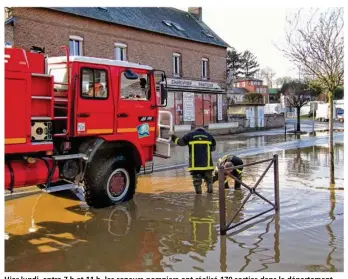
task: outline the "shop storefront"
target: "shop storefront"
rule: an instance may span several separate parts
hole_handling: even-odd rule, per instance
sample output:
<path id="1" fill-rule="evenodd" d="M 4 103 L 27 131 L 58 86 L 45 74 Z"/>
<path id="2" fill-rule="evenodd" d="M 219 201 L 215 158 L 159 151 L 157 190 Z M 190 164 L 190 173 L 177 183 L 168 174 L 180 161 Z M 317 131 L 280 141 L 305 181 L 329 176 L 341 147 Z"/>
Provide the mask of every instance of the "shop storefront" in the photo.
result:
<path id="1" fill-rule="evenodd" d="M 174 118 L 174 122 L 177 127 L 181 126 L 189 126 L 193 123 L 206 126 L 213 123 L 227 122 L 227 106 L 226 93 L 224 89 L 222 89 L 218 83 L 201 81 L 174 79 L 168 79 L 168 104 L 165 109 L 172 112 Z"/>

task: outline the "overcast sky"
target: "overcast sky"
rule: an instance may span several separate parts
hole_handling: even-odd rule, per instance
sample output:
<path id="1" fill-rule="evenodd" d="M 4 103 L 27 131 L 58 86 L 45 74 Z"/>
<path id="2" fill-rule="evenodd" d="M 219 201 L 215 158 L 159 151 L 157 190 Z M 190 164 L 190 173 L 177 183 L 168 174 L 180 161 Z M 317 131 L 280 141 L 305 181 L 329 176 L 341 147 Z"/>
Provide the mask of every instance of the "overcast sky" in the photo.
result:
<path id="1" fill-rule="evenodd" d="M 278 49 L 274 45 L 284 44 L 284 31 L 286 15 L 297 10 L 293 8 L 266 8 L 238 7 L 220 7 L 203 7 L 203 21 L 215 32 L 231 46 L 240 52 L 247 49 L 256 55 L 261 68 L 270 67 L 276 72 L 276 77 L 287 76 L 298 77 L 298 71 L 293 64 L 288 61 Z M 187 11 L 189 9 L 184 6 L 173 6 L 176 8 Z"/>

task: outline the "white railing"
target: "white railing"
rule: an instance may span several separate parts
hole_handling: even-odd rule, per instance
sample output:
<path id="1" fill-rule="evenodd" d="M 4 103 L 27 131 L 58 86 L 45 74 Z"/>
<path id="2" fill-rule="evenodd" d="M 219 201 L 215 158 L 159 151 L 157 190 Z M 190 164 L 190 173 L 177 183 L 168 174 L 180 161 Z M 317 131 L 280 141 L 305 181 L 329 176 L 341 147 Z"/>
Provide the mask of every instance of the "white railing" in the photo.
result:
<path id="1" fill-rule="evenodd" d="M 173 115 L 172 114 L 170 111 L 159 111 L 158 120 L 159 135 L 157 139 L 158 142 L 169 143 L 171 142 L 171 138 L 169 135 L 168 138 L 162 138 L 161 131 L 162 127 L 164 129 L 168 129 L 169 131 L 173 131 L 174 129 Z M 169 120 L 169 126 L 168 124 L 164 124 L 164 116 L 168 116 Z"/>

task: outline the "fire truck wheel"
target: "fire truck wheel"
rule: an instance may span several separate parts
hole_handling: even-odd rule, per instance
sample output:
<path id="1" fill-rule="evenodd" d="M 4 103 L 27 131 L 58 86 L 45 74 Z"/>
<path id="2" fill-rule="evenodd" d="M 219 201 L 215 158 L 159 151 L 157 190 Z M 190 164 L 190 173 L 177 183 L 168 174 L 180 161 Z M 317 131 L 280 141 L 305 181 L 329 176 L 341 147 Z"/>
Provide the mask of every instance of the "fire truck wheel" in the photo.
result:
<path id="1" fill-rule="evenodd" d="M 122 160 L 121 161 L 114 157 L 108 159 L 102 158 L 96 161 L 89 167 L 88 174 L 86 174 L 85 187 L 85 197 L 87 204 L 93 207 L 98 208 L 114 205 L 132 199 L 135 193 L 136 183 L 136 175 L 135 168 L 126 163 L 126 161 Z"/>

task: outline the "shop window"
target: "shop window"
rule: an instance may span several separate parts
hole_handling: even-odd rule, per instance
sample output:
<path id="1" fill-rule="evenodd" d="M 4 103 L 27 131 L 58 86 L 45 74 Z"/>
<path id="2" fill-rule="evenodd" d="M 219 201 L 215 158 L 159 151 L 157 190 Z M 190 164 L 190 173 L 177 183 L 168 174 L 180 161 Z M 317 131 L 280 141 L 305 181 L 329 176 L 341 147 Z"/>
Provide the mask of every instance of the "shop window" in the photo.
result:
<path id="1" fill-rule="evenodd" d="M 82 69 L 81 92 L 81 96 L 82 98 L 93 99 L 107 99 L 108 97 L 108 91 L 107 72 L 104 70 L 96 69 L 84 68 Z"/>

